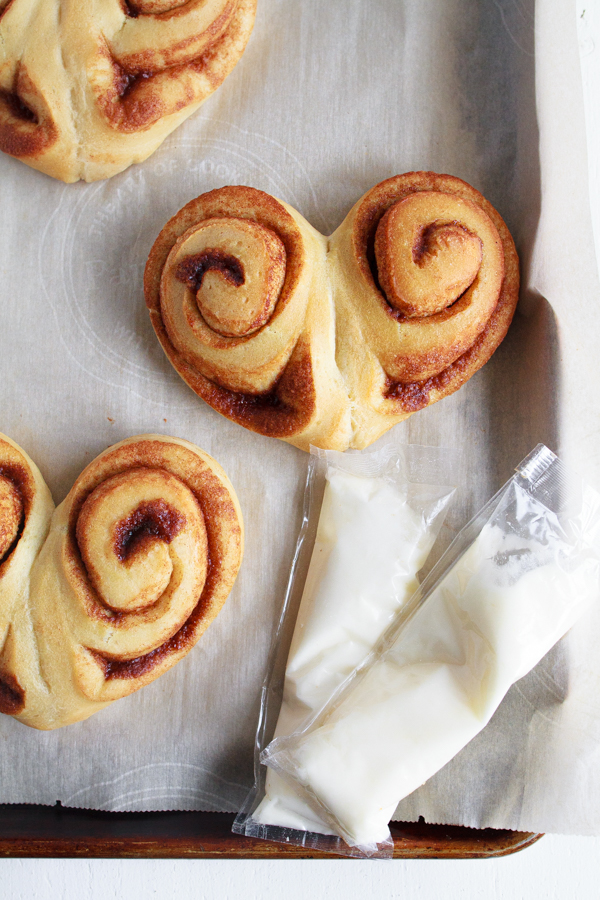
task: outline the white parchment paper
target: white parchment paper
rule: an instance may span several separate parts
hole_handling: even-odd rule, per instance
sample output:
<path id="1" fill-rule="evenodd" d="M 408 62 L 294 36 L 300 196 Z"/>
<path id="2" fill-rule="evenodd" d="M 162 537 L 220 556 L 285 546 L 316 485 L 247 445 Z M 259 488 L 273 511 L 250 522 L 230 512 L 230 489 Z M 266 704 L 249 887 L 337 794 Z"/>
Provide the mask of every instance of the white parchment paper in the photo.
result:
<path id="1" fill-rule="evenodd" d="M 360 0 L 260 0 L 256 28 L 241 63 L 216 94 L 147 161 L 104 183 L 62 185 L 5 156 L 0 156 L 1 429 L 34 457 L 59 503 L 85 465 L 107 446 L 129 435 L 156 431 L 192 440 L 219 459 L 236 487 L 246 522 L 247 550 L 242 572 L 223 611 L 190 655 L 160 680 L 84 722 L 53 733 L 37 733 L 4 716 L 0 722 L 0 801 L 53 803 L 110 810 L 237 809 L 252 782 L 252 751 L 261 682 L 298 530 L 307 456 L 289 445 L 253 435 L 217 415 L 193 395 L 164 359 L 148 320 L 140 282 L 147 253 L 166 219 L 194 196 L 224 184 L 250 184 L 294 204 L 323 234 L 332 232 L 358 198 L 381 179 L 413 169 L 429 169 L 461 176 L 482 191 L 504 216 L 521 250 L 525 286 L 521 311 L 494 359 L 457 394 L 398 426 L 381 440 L 455 447 L 460 457 L 461 498 L 451 516 L 446 541 L 511 474 L 512 467 L 542 440 L 600 488 L 600 438 L 596 394 L 600 297 L 589 219 L 581 90 L 573 3 L 532 0 Z M 487 730 L 440 774 L 403 803 L 397 815 L 409 819 L 584 833 L 600 830 L 600 665 L 595 658 L 600 631 L 598 610 L 512 691 Z"/>

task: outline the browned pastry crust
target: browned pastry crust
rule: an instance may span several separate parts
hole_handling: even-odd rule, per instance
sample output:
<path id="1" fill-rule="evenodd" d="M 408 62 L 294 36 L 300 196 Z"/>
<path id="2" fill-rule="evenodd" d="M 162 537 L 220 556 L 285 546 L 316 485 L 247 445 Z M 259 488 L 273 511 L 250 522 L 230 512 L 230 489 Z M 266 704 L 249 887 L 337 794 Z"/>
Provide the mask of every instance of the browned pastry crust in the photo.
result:
<path id="1" fill-rule="evenodd" d="M 345 389 L 335 363 L 334 314 L 328 289 L 325 262 L 326 241 L 295 210 L 263 192 L 247 187 L 227 187 L 207 193 L 188 204 L 163 228 L 150 253 L 145 275 L 145 292 L 152 322 L 164 349 L 175 368 L 196 393 L 223 415 L 257 432 L 283 438 L 307 450 L 311 442 L 326 440 L 329 446 L 345 448 L 350 432 L 350 413 Z M 223 222 L 219 245 L 213 246 L 209 266 L 217 291 L 221 285 L 227 290 L 227 279 L 218 263 L 218 253 L 240 262 L 240 220 L 258 225 L 283 246 L 285 273 L 274 303 L 269 304 L 270 316 L 258 327 L 239 329 L 237 336 L 228 336 L 210 326 L 202 314 L 202 299 L 198 300 L 197 285 L 177 277 L 177 266 L 193 266 L 195 253 L 181 239 L 202 229 L 206 220 Z M 281 273 L 282 256 L 270 260 L 273 272 Z M 249 275 L 240 263 L 240 270 Z"/>
<path id="2" fill-rule="evenodd" d="M 0 566 L 0 607 L 4 616 L 4 639 L 0 657 L 0 710 L 38 729 L 53 729 L 85 718 L 114 700 L 126 696 L 159 676 L 187 654 L 219 612 L 235 581 L 243 550 L 243 522 L 235 493 L 220 465 L 197 447 L 179 439 L 148 435 L 127 440 L 107 450 L 86 468 L 63 503 L 55 511 L 47 534 L 52 505 L 44 485 L 43 525 L 34 532 L 26 511 Z M 25 490 L 19 487 L 25 510 L 31 509 L 31 484 L 37 471 L 24 456 Z M 13 507 L 0 496 L 0 533 L 6 523 L 12 529 Z M 11 460 L 18 448 L 2 438 L 0 456 Z M 16 591 L 6 572 L 17 571 L 22 591 Z M 12 461 L 3 470 L 16 472 Z M 21 547 L 33 547 L 25 557 Z"/>
<path id="3" fill-rule="evenodd" d="M 334 275 L 333 281 L 338 319 L 336 356 L 354 405 L 354 447 L 368 446 L 398 421 L 456 391 L 488 361 L 507 333 L 519 297 L 519 262 L 513 240 L 501 216 L 477 190 L 458 178 L 429 172 L 417 172 L 397 176 L 380 183 L 360 199 L 331 238 L 330 245 Z M 375 255 L 375 237 L 380 223 L 389 209 L 415 192 L 431 192 L 445 194 L 477 207 L 489 222 L 478 234 L 472 221 L 448 220 L 433 210 L 430 218 L 423 220 L 423 232 L 435 224 L 463 227 L 482 241 L 482 263 L 469 288 L 436 313 L 408 318 L 390 303 L 381 287 Z M 445 340 L 437 344 L 440 331 Z M 483 305 L 485 315 L 477 315 Z"/>
<path id="4" fill-rule="evenodd" d="M 85 0 L 11 0 L 0 3 L 0 149 L 29 165 L 63 181 L 93 181 L 112 176 L 153 153 L 169 133 L 198 108 L 221 83 L 240 59 L 252 31 L 257 0 Z"/>
<path id="5" fill-rule="evenodd" d="M 153 246 L 145 271 L 145 294 L 153 326 L 171 362 L 190 387 L 220 413 L 254 431 L 288 441 L 304 450 L 311 444 L 340 450 L 366 447 L 397 422 L 460 388 L 490 357 L 506 334 L 519 296 L 519 265 L 514 243 L 500 215 L 478 191 L 456 177 L 418 171 L 384 181 L 361 198 L 329 240 L 318 234 L 294 209 L 262 192 L 246 187 L 227 187 L 205 194 L 188 204 L 166 224 Z M 242 250 L 241 232 L 260 226 L 278 239 L 284 250 Z M 260 257 L 264 278 L 260 284 L 250 271 L 248 259 Z M 249 303 L 250 282 L 255 293 Z"/>
<path id="6" fill-rule="evenodd" d="M 17 662 L 29 652 L 31 620 L 29 608 L 29 578 L 31 569 L 47 535 L 54 507 L 50 493 L 37 467 L 22 449 L 4 435 L 0 436 L 0 712 L 16 715 L 23 711 L 26 703 L 25 681 Z"/>

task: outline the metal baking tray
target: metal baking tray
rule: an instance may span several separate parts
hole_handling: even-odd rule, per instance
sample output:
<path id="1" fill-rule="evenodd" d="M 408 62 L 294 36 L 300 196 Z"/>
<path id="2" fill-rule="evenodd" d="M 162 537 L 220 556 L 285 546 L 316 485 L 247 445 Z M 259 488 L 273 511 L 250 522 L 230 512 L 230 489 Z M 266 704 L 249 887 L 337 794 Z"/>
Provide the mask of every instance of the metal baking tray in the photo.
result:
<path id="1" fill-rule="evenodd" d="M 231 832 L 234 814 L 197 812 L 116 813 L 48 806 L 1 804 L 0 809 L 0 857 L 124 858 L 193 858 L 272 859 L 333 858 L 329 853 L 236 835 Z M 480 858 L 505 856 L 526 848 L 541 838 L 542 834 L 495 829 L 472 829 L 464 827 L 395 822 L 390 825 L 394 846 L 393 858 Z"/>
<path id="2" fill-rule="evenodd" d="M 392 174 L 384 166 L 385 153 L 373 139 L 371 168 L 363 166 L 362 136 L 359 155 L 351 142 L 339 145 L 338 171 L 351 174 L 336 182 L 330 170 L 322 171 L 321 155 L 310 145 L 315 139 L 309 129 L 295 141 L 293 157 L 280 143 L 281 114 L 279 107 L 269 120 L 261 119 L 262 136 L 258 134 L 251 101 L 241 110 L 231 107 L 237 114 L 235 133 L 229 128 L 223 141 L 219 128 L 226 122 L 229 108 L 223 95 L 223 104 L 214 120 L 199 117 L 178 137 L 142 169 L 133 169 L 118 180 L 83 189 L 59 189 L 12 165 L 11 160 L 4 160 L 3 174 L 19 179 L 25 199 L 39 183 L 42 208 L 63 212 L 69 190 L 84 210 L 84 199 L 92 195 L 102 198 L 107 191 L 106 210 L 114 210 L 108 201 L 121 193 L 135 225 L 140 217 L 145 224 L 136 254 L 144 257 L 143 246 L 166 218 L 158 201 L 175 202 L 170 174 L 180 166 L 183 180 L 191 178 L 191 162 L 197 169 L 198 192 L 217 185 L 209 180 L 230 168 L 234 179 L 238 177 L 292 200 L 298 194 L 302 210 L 317 226 L 326 215 L 334 226 L 361 192 L 376 183 L 377 177 Z M 322 852 L 262 841 L 231 833 L 233 814 L 194 812 L 116 813 L 46 806 L 0 804 L 0 857 L 235 858 L 332 858 Z M 472 425 L 473 434 L 489 434 L 487 477 L 498 487 L 509 474 L 508 459 L 518 460 L 540 439 L 551 445 L 555 444 L 557 414 L 553 392 L 548 392 L 547 384 L 555 384 L 554 325 L 550 308 L 543 307 L 536 318 L 518 323 L 511 336 L 479 382 L 482 399 L 494 397 L 494 415 L 489 415 L 487 405 L 474 403 L 481 416 Z M 529 0 L 520 6 L 508 3 L 492 5 L 481 19 L 494 39 L 489 42 L 489 65 L 479 74 L 484 83 L 477 97 L 488 87 L 492 102 L 485 116 L 473 104 L 462 110 L 474 132 L 473 166 L 477 169 L 479 159 L 498 160 L 496 165 L 482 165 L 480 186 L 491 189 L 491 199 L 503 198 L 503 182 L 512 183 L 503 170 L 504 150 L 499 156 L 497 130 L 488 126 L 499 106 L 496 73 L 513 71 L 515 58 L 519 65 L 519 100 L 530 102 L 535 95 L 533 1 Z M 409 823 L 391 823 L 395 858 L 476 858 L 508 855 L 531 845 L 542 836 L 534 833 Z M 60 453 L 55 459 L 50 452 L 56 415 L 51 392 L 44 396 L 44 408 L 51 411 L 37 427 L 35 443 L 45 450 L 40 459 L 53 459 L 54 470 L 62 473 L 61 490 L 69 486 L 68 480 L 76 465 L 71 459 L 72 447 L 63 438 Z M 64 329 L 72 309 L 78 310 L 82 284 L 89 296 L 106 298 L 107 280 L 102 274 L 78 280 L 79 268 L 65 269 L 75 286 L 73 294 L 57 292 L 47 297 Z M 536 209 L 539 165 L 536 116 L 515 115 L 508 121 L 518 121 L 524 133 L 509 146 L 529 148 L 525 156 L 528 187 L 532 188 L 526 199 Z M 135 291 L 123 291 L 121 282 L 130 284 L 132 271 L 129 243 L 121 241 L 121 231 L 114 227 L 117 221 L 125 232 L 131 221 L 111 211 L 109 232 L 117 250 L 102 248 L 102 254 L 109 252 L 120 262 L 111 300 L 115 303 Z M 73 257 L 81 267 L 90 266 L 96 258 L 96 237 L 92 230 L 94 206 L 88 206 L 85 218 L 77 205 L 73 219 Z M 33 270 L 38 253 L 33 224 L 24 214 L 8 221 L 33 230 L 26 244 L 36 249 L 21 262 L 11 290 L 18 296 L 29 297 L 28 286 L 37 270 L 40 286 L 48 281 L 47 263 Z M 11 436 L 29 446 L 28 430 L 36 420 L 32 411 L 21 423 L 23 405 L 19 396 L 10 406 L 5 427 Z M 160 189 L 148 191 L 156 208 L 150 221 L 143 218 L 145 207 L 132 203 L 128 186 L 138 179 L 140 172 Z M 471 162 L 437 152 L 438 142 L 431 141 L 432 153 L 413 155 L 423 167 L 434 167 L 439 157 L 442 170 L 460 167 L 458 174 L 469 175 Z M 67 368 L 59 351 L 44 358 L 44 383 L 53 384 L 48 374 Z M 410 440 L 426 442 L 431 431 L 443 441 L 432 419 L 424 420 L 421 434 L 416 423 Z M 265 11 L 254 38 L 256 47 L 267 47 L 269 16 Z M 129 332 L 122 319 L 124 355 L 135 351 L 140 330 Z M 87 448 L 109 444 L 103 428 L 96 421 Z M 82 358 L 78 365 L 91 367 L 89 344 L 80 340 Z M 461 65 L 460 73 L 469 79 L 464 88 L 477 86 L 474 70 Z M 385 83 L 371 77 L 381 93 L 395 80 L 391 67 Z M 507 210 L 516 219 L 522 196 L 514 188 L 513 207 Z M 348 130 L 355 135 L 378 134 L 366 121 L 362 129 Z M 39 229 L 50 235 L 53 230 L 38 211 Z M 509 28 L 520 24 L 522 17 L 525 22 L 516 40 Z M 421 147 L 423 124 L 419 122 L 415 146 Z M 510 438 L 510 447 L 500 441 L 501 428 Z M 83 391 L 76 398 L 82 408 L 88 403 Z M 394 11 L 394 3 L 381 3 L 381 11 Z M 436 119 L 430 127 L 434 136 L 441 133 Z M 379 45 L 381 32 L 372 26 L 371 33 Z M 520 364 L 523 359 L 532 360 L 524 375 Z M 90 416 L 77 422 L 77 429 L 89 425 Z M 169 414 L 169 428 L 177 429 L 177 420 Z M 248 64 L 248 77 L 262 78 L 259 66 L 254 77 Z M 77 342 L 63 338 L 72 353 Z M 307 88 L 302 96 L 318 96 L 318 92 Z M 453 23 L 452 36 L 460 33 L 459 24 Z M 462 25 L 468 35 L 476 25 Z M 291 22 L 287 35 L 298 33 Z M 90 234 L 89 243 L 82 247 L 83 236 Z M 377 46 L 371 60 L 376 63 L 379 53 Z M 399 116 L 397 103 L 389 114 Z M 85 387 L 96 383 L 90 377 L 85 382 Z M 306 160 L 315 164 L 305 172 Z M 91 371 L 95 379 L 106 373 Z M 503 385 L 502 391 L 495 390 L 495 383 Z M 39 253 L 39 260 L 53 258 Z M 300 16 L 301 4 L 292 15 Z M 285 188 L 286 178 L 294 190 Z M 64 260 L 57 257 L 59 271 Z M 131 322 L 138 323 L 132 310 Z M 196 434 L 185 432 L 192 441 Z M 320 29 L 313 34 L 321 40 Z M 509 92 L 507 103 L 515 99 Z M 516 377 L 506 377 L 509 369 Z M 65 237 L 65 248 L 72 247 Z M 469 458 L 468 465 L 478 464 Z M 20 350 L 19 338 L 14 345 Z"/>

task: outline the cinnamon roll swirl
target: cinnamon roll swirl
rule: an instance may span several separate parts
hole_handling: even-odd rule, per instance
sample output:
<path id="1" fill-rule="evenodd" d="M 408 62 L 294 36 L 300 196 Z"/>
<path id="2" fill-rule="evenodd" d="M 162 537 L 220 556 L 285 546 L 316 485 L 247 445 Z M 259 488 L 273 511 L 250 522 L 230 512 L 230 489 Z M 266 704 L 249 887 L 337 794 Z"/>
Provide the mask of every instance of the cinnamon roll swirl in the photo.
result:
<path id="1" fill-rule="evenodd" d="M 262 192 L 243 187 L 228 187 L 205 194 L 188 204 L 164 227 L 149 256 L 144 287 L 152 323 L 169 359 L 188 384 L 217 411 L 252 430 L 308 449 L 309 444 L 335 449 L 365 448 L 398 421 L 457 390 L 487 361 L 506 334 L 518 300 L 519 270 L 515 245 L 500 215 L 478 191 L 453 176 L 419 172 L 395 177 L 376 186 L 359 201 L 329 240 L 318 234 L 294 209 Z"/>
<path id="2" fill-rule="evenodd" d="M 385 432 L 390 426 L 457 390 L 487 361 L 504 338 L 517 305 L 519 288 L 519 262 L 512 237 L 500 215 L 477 190 L 454 176 L 417 172 L 394 177 L 377 185 L 356 204 L 330 240 L 333 287 L 338 318 L 337 357 L 354 410 L 352 447 L 366 447 Z"/>
<path id="3" fill-rule="evenodd" d="M 65 182 L 107 178 L 152 154 L 170 132 L 189 116 L 222 82 L 241 57 L 253 27 L 257 0 L 89 0 L 85 4 L 72 0 L 14 0 L 0 5 L 0 149 L 29 165 Z"/>
<path id="4" fill-rule="evenodd" d="M 26 652 L 12 656 L 10 675 L 20 686 L 22 701 L 18 707 L 2 709 L 26 724 L 41 729 L 52 729 L 86 718 L 109 703 L 127 695 L 158 677 L 186 655 L 219 612 L 235 581 L 243 550 L 242 518 L 236 495 L 223 470 L 213 459 L 193 445 L 177 439 L 150 435 L 129 439 L 107 450 L 87 467 L 55 514 L 41 551 L 25 570 L 27 588 L 27 625 L 10 620 Z M 6 518 L 11 524 L 16 516 L 11 512 Z M 12 498 L 0 507 L 11 508 Z"/>
<path id="5" fill-rule="evenodd" d="M 318 438 L 341 450 L 349 443 L 350 413 L 346 392 L 335 363 L 334 314 L 326 274 L 326 241 L 295 210 L 261 191 L 246 187 L 227 187 L 204 194 L 184 207 L 162 230 L 151 251 L 145 271 L 145 293 L 152 323 L 170 361 L 188 384 L 218 412 L 258 433 L 278 437 L 305 449 Z"/>

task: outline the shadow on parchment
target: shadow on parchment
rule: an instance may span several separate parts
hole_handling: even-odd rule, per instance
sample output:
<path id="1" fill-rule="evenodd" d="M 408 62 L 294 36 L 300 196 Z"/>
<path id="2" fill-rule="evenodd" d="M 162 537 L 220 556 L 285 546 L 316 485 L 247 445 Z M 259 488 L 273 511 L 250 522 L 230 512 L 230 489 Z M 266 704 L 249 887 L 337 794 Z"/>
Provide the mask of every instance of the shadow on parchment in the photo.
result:
<path id="1" fill-rule="evenodd" d="M 474 141 L 480 175 L 480 189 L 501 213 L 514 237 L 521 262 L 522 291 L 519 308 L 507 337 L 483 372 L 489 419 L 486 431 L 488 463 L 491 480 L 499 487 L 512 473 L 516 464 L 538 443 L 543 442 L 556 451 L 559 443 L 558 412 L 561 399 L 557 324 L 552 310 L 545 298 L 529 288 L 531 259 L 541 210 L 541 181 L 535 87 L 535 0 L 494 0 L 490 3 L 475 4 L 480 40 L 466 51 L 460 77 L 463 85 L 462 118 Z"/>
<path id="2" fill-rule="evenodd" d="M 507 336 L 486 367 L 489 424 L 488 431 L 488 464 L 494 481 L 499 487 L 513 474 L 515 466 L 539 443 L 543 443 L 556 452 L 558 445 L 558 411 L 560 407 L 560 382 L 558 329 L 553 310 L 545 298 L 533 291 L 524 291 L 520 305 Z"/>

